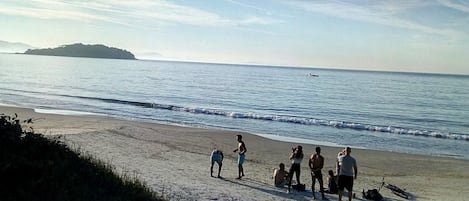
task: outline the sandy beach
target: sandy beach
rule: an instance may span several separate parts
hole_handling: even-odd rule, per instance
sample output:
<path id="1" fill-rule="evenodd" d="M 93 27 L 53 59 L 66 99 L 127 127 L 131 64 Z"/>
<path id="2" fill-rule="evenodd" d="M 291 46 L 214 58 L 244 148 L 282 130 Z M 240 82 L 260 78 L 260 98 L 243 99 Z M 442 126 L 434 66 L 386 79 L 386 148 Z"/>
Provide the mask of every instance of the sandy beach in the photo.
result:
<path id="1" fill-rule="evenodd" d="M 73 148 L 94 156 L 113 165 L 117 172 L 137 177 L 158 193 L 163 193 L 171 200 L 311 200 L 311 179 L 306 158 L 302 162 L 301 182 L 306 184 L 308 191 L 286 194 L 286 189 L 273 187 L 271 178 L 273 169 L 282 161 L 289 167 L 288 157 L 293 146 L 298 144 L 276 141 L 246 133 L 209 129 L 193 128 L 116 119 L 103 116 L 71 116 L 37 113 L 30 109 L 1 106 L 0 113 L 11 115 L 17 113 L 20 119 L 32 118 L 35 122 L 32 126 L 36 132 L 51 136 L 58 136 Z M 358 162 L 358 177 L 354 185 L 354 191 L 357 196 L 356 200 L 361 200 L 361 189 L 379 188 L 383 177 L 385 181 L 405 189 L 411 194 L 412 200 L 469 200 L 469 161 L 465 160 L 368 150 L 352 149 L 352 155 Z M 236 153 L 231 152 L 236 148 L 237 143 L 235 138 L 237 134 L 242 134 L 248 150 L 244 167 L 246 176 L 239 180 L 235 179 L 237 175 Z M 222 178 L 210 178 L 210 153 L 215 147 L 224 151 L 225 159 L 223 163 Z M 326 174 L 328 169 L 334 169 L 337 154 L 343 147 L 321 147 L 326 163 L 322 174 Z M 383 188 L 380 193 L 388 200 L 404 200 L 392 194 L 388 189 Z M 307 158 L 312 154 L 316 145 L 302 145 Z M 326 194 L 327 198 L 337 201 L 337 195 Z"/>

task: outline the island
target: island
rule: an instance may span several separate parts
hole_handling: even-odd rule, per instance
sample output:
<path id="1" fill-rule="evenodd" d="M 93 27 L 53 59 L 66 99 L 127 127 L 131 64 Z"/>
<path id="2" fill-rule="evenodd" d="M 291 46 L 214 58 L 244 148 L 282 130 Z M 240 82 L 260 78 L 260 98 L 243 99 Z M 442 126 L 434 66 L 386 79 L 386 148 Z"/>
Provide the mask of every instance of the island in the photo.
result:
<path id="1" fill-rule="evenodd" d="M 59 56 L 76 57 L 102 58 L 119 59 L 136 59 L 134 55 L 130 52 L 125 50 L 112 47 L 108 47 L 100 44 L 88 45 L 80 43 L 65 45 L 56 48 L 34 49 L 29 49 L 24 52 L 24 54 L 37 55 Z"/>

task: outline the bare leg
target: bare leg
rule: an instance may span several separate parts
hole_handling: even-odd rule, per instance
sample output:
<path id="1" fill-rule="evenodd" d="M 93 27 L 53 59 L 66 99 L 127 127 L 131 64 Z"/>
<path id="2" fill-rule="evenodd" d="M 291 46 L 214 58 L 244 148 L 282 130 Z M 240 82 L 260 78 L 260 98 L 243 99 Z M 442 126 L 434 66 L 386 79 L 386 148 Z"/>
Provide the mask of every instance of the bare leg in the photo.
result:
<path id="1" fill-rule="evenodd" d="M 288 188 L 287 192 L 290 192 L 292 179 L 293 179 L 294 170 L 292 169 L 290 169 L 289 174 L 288 180 L 289 178 L 288 183 Z"/>
<path id="2" fill-rule="evenodd" d="M 343 190 L 338 190 L 338 200 L 341 201 L 342 201 L 342 196 Z"/>
<path id="3" fill-rule="evenodd" d="M 243 166 L 240 164 L 238 164 L 238 179 L 242 179 L 240 178 L 244 175 L 243 170 Z"/>
<path id="4" fill-rule="evenodd" d="M 320 186 L 320 190 L 322 198 L 323 200 L 325 197 L 324 193 L 323 180 L 321 179 L 319 180 L 318 181 Z"/>
<path id="5" fill-rule="evenodd" d="M 213 171 L 214 161 L 211 162 L 210 173 L 211 177 L 213 177 Z"/>
<path id="6" fill-rule="evenodd" d="M 219 179 L 220 177 L 221 170 L 222 166 L 222 163 L 219 163 L 218 174 Z"/>
<path id="7" fill-rule="evenodd" d="M 348 191 L 348 193 L 349 201 L 352 201 L 352 191 Z"/>
<path id="8" fill-rule="evenodd" d="M 312 174 L 312 187 L 311 185 L 312 191 L 312 195 L 314 199 L 316 199 L 315 194 L 315 188 L 314 190 L 315 184 L 315 178 Z"/>
<path id="9" fill-rule="evenodd" d="M 298 186 L 300 183 L 301 185 L 300 180 L 300 170 L 299 168 L 296 172 L 296 177 Z"/>

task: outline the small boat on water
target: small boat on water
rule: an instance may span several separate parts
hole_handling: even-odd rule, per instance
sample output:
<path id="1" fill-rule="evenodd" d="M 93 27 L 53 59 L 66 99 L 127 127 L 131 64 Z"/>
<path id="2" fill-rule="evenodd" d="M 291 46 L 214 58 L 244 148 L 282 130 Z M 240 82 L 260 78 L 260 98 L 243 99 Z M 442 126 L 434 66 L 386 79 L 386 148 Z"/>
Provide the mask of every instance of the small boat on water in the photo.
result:
<path id="1" fill-rule="evenodd" d="M 319 77 L 319 75 L 317 74 L 309 73 L 308 76 L 311 77 Z"/>

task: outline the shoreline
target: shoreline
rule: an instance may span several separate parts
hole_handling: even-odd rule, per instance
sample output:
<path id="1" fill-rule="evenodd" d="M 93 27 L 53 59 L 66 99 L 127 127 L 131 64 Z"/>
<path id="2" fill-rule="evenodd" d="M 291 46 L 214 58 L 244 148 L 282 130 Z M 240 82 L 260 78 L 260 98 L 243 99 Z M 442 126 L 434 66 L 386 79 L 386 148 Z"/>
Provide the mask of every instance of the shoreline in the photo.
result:
<path id="1" fill-rule="evenodd" d="M 347 146 L 336 143 L 330 142 L 325 142 L 308 139 L 284 136 L 280 136 L 272 134 L 254 133 L 246 131 L 241 131 L 234 129 L 228 129 L 213 127 L 199 127 L 182 124 L 165 122 L 160 122 L 148 120 L 139 119 L 121 118 L 114 116 L 110 116 L 106 114 L 89 112 L 85 112 L 73 110 L 45 108 L 30 108 L 22 106 L 13 105 L 5 104 L 0 103 L 0 107 L 9 107 L 26 109 L 30 109 L 34 112 L 39 114 L 62 115 L 72 117 L 101 117 L 114 119 L 124 121 L 129 121 L 145 123 L 149 123 L 182 127 L 200 129 L 211 129 L 216 130 L 236 132 L 245 133 L 258 136 L 272 140 L 277 141 L 288 143 L 300 143 L 304 144 L 321 146 L 330 147 L 342 148 Z M 392 150 L 386 150 L 376 149 L 359 146 L 353 146 L 347 145 L 350 147 L 356 149 L 361 149 L 371 151 L 378 151 L 395 153 L 400 154 L 408 154 L 412 155 L 432 157 L 449 158 L 456 159 L 465 160 L 469 161 L 469 158 L 464 158 L 458 155 L 448 155 L 444 154 L 436 155 L 427 155 L 419 153 L 400 152 Z M 453 139 L 443 139 L 446 140 L 455 140 Z"/>
<path id="2" fill-rule="evenodd" d="M 157 193 L 166 193 L 170 199 L 183 200 L 299 200 L 311 199 L 311 180 L 307 166 L 307 159 L 314 151 L 315 145 L 302 143 L 305 155 L 302 165 L 301 183 L 305 183 L 309 192 L 302 193 L 296 192 L 286 194 L 284 189 L 272 187 L 271 177 L 272 171 L 281 161 L 289 168 L 288 156 L 292 147 L 299 143 L 277 141 L 252 134 L 242 132 L 177 126 L 117 119 L 104 116 L 78 116 L 37 113 L 32 109 L 16 107 L 9 107 L 1 105 L 0 112 L 9 115 L 17 113 L 22 120 L 30 118 L 34 120 L 32 126 L 36 132 L 48 135 L 63 135 L 63 140 L 73 148 L 83 151 L 115 166 L 117 172 L 133 175 L 145 182 Z M 429 156 L 362 149 L 353 149 L 351 155 L 357 159 L 359 173 L 353 189 L 358 199 L 362 189 L 379 188 L 381 180 L 384 176 L 385 181 L 406 189 L 415 200 L 445 200 L 449 197 L 453 200 L 467 200 L 468 195 L 463 192 L 469 192 L 469 160 Z M 240 180 L 235 179 L 237 172 L 236 155 L 230 151 L 236 147 L 236 134 L 242 134 L 248 150 L 245 166 L 246 177 Z M 225 156 L 221 179 L 211 178 L 209 174 L 209 154 L 214 147 L 224 150 Z M 327 170 L 335 168 L 335 157 L 342 147 L 321 146 L 322 154 L 326 160 L 323 174 L 327 174 Z M 383 188 L 380 193 L 385 197 L 400 200 L 388 190 Z M 337 195 L 327 195 L 328 199 L 336 199 Z"/>

